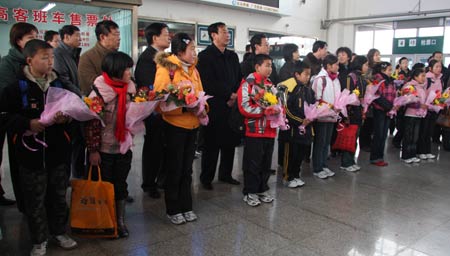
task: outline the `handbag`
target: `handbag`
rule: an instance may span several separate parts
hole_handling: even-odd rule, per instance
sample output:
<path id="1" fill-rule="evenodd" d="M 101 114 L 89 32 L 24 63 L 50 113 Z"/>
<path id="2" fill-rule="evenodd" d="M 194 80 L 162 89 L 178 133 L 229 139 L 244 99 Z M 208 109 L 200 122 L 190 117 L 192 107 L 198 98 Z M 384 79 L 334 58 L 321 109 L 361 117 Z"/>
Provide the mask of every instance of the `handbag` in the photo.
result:
<path id="1" fill-rule="evenodd" d="M 97 168 L 98 174 L 98 181 L 91 180 L 92 166 L 90 166 L 87 180 L 75 180 L 71 181 L 72 187 L 70 217 L 70 225 L 72 233 L 73 234 L 83 237 L 98 238 L 113 238 L 117 237 L 117 228 L 114 193 L 114 185 L 109 182 L 102 181 L 100 170 L 100 167 Z"/>
<path id="2" fill-rule="evenodd" d="M 447 110 L 441 112 L 436 120 L 436 124 L 440 126 L 450 128 L 450 108 L 445 109 Z"/>
<path id="3" fill-rule="evenodd" d="M 338 130 L 336 139 L 332 147 L 333 150 L 338 150 L 347 151 L 353 153 L 356 151 L 356 140 L 358 128 L 358 125 L 352 124 L 346 125 L 348 124 L 344 124 L 342 129 Z"/>

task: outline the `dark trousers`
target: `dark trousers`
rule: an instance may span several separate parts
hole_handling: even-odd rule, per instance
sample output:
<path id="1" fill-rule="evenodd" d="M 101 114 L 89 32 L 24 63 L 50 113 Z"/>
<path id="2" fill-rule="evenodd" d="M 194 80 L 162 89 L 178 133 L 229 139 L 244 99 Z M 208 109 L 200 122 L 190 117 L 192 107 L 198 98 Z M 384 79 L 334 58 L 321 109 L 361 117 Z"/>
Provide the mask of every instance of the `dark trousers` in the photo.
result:
<path id="1" fill-rule="evenodd" d="M 396 122 L 396 126 L 397 132 L 394 137 L 392 142 L 393 142 L 394 145 L 401 145 L 402 140 L 403 136 L 403 123 L 404 113 L 405 113 L 403 109 L 401 109 L 397 111 Z"/>
<path id="2" fill-rule="evenodd" d="M 164 122 L 161 114 L 151 114 L 145 121 L 146 133 L 144 137 L 144 141 L 142 155 L 142 174 L 143 182 L 141 186 L 144 191 L 147 191 L 151 189 L 156 189 L 157 185 L 156 180 L 164 179 L 163 175 L 164 153 Z"/>
<path id="3" fill-rule="evenodd" d="M 310 154 L 309 149 L 310 149 L 309 145 L 306 145 L 293 142 L 284 142 L 284 153 L 285 153 L 283 165 L 284 175 L 284 180 L 290 181 L 296 178 L 300 178 L 301 167 L 302 161 Z"/>
<path id="4" fill-rule="evenodd" d="M 261 138 L 245 137 L 245 142 L 243 159 L 244 186 L 243 191 L 244 195 L 249 194 L 262 193 L 269 190 L 268 181 L 271 175 L 271 161 L 273 152 L 274 144 L 274 139 L 270 138 Z"/>
<path id="5" fill-rule="evenodd" d="M 205 128 L 204 148 L 203 149 L 201 163 L 201 169 L 200 180 L 202 184 L 207 184 L 211 183 L 214 179 L 216 171 L 219 154 L 220 151 L 219 179 L 225 180 L 232 177 L 233 163 L 234 163 L 235 147 L 232 145 L 219 145 L 215 139 L 210 139 L 211 134 L 207 134 L 212 131 L 210 131 Z"/>
<path id="6" fill-rule="evenodd" d="M 187 212 L 192 210 L 192 197 L 191 193 L 192 173 L 192 168 L 195 152 L 195 144 L 197 129 L 191 130 L 186 129 L 173 126 L 165 122 L 165 140 L 166 144 L 164 168 L 167 174 L 167 177 L 165 183 L 165 194 L 166 214 L 171 215 Z"/>
<path id="7" fill-rule="evenodd" d="M 373 129 L 374 124 L 373 117 L 366 117 L 361 128 L 360 137 L 359 139 L 361 148 L 371 148 L 372 139 Z"/>
<path id="8" fill-rule="evenodd" d="M 49 233 L 52 235 L 60 235 L 65 233 L 68 215 L 68 210 L 66 202 L 67 177 L 69 168 L 65 163 L 54 168 L 40 169 L 28 169 L 21 166 L 19 168 L 20 177 L 22 185 L 23 202 L 25 207 L 25 211 L 33 244 L 38 244 L 46 241 Z"/>
<path id="9" fill-rule="evenodd" d="M 334 123 L 328 122 L 316 122 L 314 125 L 315 136 L 314 137 L 313 154 L 312 159 L 313 157 L 313 171 L 317 173 L 322 171 L 327 165 L 327 159 L 333 131 L 334 127 Z"/>
<path id="10" fill-rule="evenodd" d="M 21 182 L 19 169 L 18 162 L 16 158 L 14 143 L 14 135 L 7 131 L 8 153 L 10 170 L 11 180 L 18 210 L 21 212 L 25 212 L 25 205 L 22 192 L 22 186 Z M 16 138 L 16 140 L 21 140 L 18 138 Z"/>
<path id="11" fill-rule="evenodd" d="M 355 152 L 343 151 L 342 150 L 341 161 L 341 166 L 344 167 L 348 167 L 352 166 L 356 164 L 355 157 Z M 355 144 L 357 146 L 354 148 L 357 148 L 358 144 L 358 140 L 360 129 L 360 127 L 359 126 L 357 133 Z"/>
<path id="12" fill-rule="evenodd" d="M 390 122 L 390 118 L 385 114 L 387 113 L 381 110 L 375 109 L 373 111 L 374 116 L 373 119 L 373 138 L 371 146 L 370 161 L 373 162 L 384 161 L 384 153 L 387 136 Z"/>
<path id="13" fill-rule="evenodd" d="M 115 200 L 124 200 L 128 197 L 127 185 L 126 181 L 131 168 L 132 156 L 132 151 L 128 150 L 126 154 L 123 155 L 119 153 L 117 154 L 111 154 L 100 152 L 101 157 L 101 161 L 100 165 L 101 169 L 102 180 L 107 181 L 113 184 L 114 186 Z"/>
<path id="14" fill-rule="evenodd" d="M 416 157 L 417 151 L 417 143 L 419 135 L 420 123 L 422 118 L 405 116 L 403 119 L 403 131 L 402 150 L 402 154 L 401 158 L 404 159 L 409 159 L 415 157 Z"/>
<path id="15" fill-rule="evenodd" d="M 419 133 L 419 137 L 417 143 L 417 154 L 430 154 L 431 152 L 431 141 L 434 130 L 435 124 L 437 117 L 436 113 L 432 113 L 428 112 L 426 116 L 420 120 Z"/>
<path id="16" fill-rule="evenodd" d="M 0 130 L 0 168 L 2 165 L 3 153 L 3 149 L 5 137 L 6 133 L 4 131 Z M 4 195 L 5 193 L 5 192 L 1 184 L 1 174 L 0 177 L 0 197 Z"/>
<path id="17" fill-rule="evenodd" d="M 72 121 L 70 125 L 71 132 L 72 146 L 72 150 L 71 159 L 70 163 L 72 176 L 76 178 L 82 178 L 86 176 L 86 170 L 87 168 L 85 164 L 86 160 L 85 142 L 84 135 L 83 123 L 76 121 Z"/>

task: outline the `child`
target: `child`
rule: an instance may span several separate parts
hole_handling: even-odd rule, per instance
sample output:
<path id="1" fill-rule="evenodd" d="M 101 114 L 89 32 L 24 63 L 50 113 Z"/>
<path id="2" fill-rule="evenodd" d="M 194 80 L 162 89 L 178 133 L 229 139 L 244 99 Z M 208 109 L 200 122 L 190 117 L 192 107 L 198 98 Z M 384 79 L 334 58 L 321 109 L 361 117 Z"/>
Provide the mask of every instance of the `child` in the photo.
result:
<path id="1" fill-rule="evenodd" d="M 243 192 L 244 196 L 244 201 L 250 206 L 258 206 L 261 202 L 270 203 L 275 198 L 267 193 L 269 189 L 267 182 L 271 174 L 270 168 L 274 144 L 274 139 L 277 133 L 276 129 L 270 127 L 270 123 L 265 114 L 267 110 L 259 105 L 255 100 L 254 95 L 254 86 L 263 86 L 267 89 L 271 89 L 273 85 L 268 78 L 272 71 L 272 60 L 269 55 L 259 54 L 254 57 L 255 68 L 256 72 L 250 74 L 242 83 L 238 91 L 238 102 L 239 110 L 245 118 L 245 144 L 243 160 L 244 184 Z M 277 114 L 275 111 L 271 114 Z"/>
<path id="2" fill-rule="evenodd" d="M 86 128 L 86 142 L 89 153 L 89 161 L 92 166 L 101 166 L 101 174 L 104 181 L 111 182 L 114 186 L 116 212 L 118 232 L 119 237 L 129 237 L 129 232 L 125 224 L 125 201 L 128 195 L 126 180 L 131 167 L 132 155 L 131 149 L 124 154 L 120 154 L 120 144 L 125 141 L 125 124 L 127 105 L 131 99 L 129 96 L 136 93 L 135 85 L 131 80 L 131 69 L 133 66 L 133 60 L 127 54 L 120 52 L 111 52 L 106 55 L 102 62 L 101 66 L 103 74 L 95 79 L 92 91 L 89 96 L 90 98 L 101 97 L 104 103 L 103 109 L 104 114 L 103 119 L 106 127 L 102 127 L 99 120 L 92 120 L 87 123 Z"/>
<path id="3" fill-rule="evenodd" d="M 334 125 L 337 120 L 334 117 L 318 119 L 314 127 L 315 134 L 313 152 L 313 175 L 321 179 L 325 179 L 333 176 L 336 174 L 328 168 L 327 161 Z M 336 98 L 340 94 L 341 86 L 338 77 L 338 58 L 332 54 L 325 56 L 323 63 L 323 68 L 313 81 L 313 89 L 316 95 L 316 99 L 321 102 L 333 105 Z"/>
<path id="4" fill-rule="evenodd" d="M 290 128 L 287 132 L 287 142 L 284 143 L 284 161 L 283 165 L 284 173 L 284 180 L 287 187 L 292 188 L 303 186 L 305 183 L 300 178 L 300 173 L 302 161 L 309 156 L 310 151 L 308 149 L 312 142 L 313 132 L 311 126 L 307 125 L 311 122 L 305 119 L 304 110 L 304 106 L 305 102 L 309 104 L 315 104 L 315 97 L 314 92 L 311 88 L 307 86 L 310 78 L 311 70 L 310 66 L 303 62 L 295 64 L 293 71 L 297 84 L 292 91 L 288 95 L 286 114 Z M 304 133 L 300 135 L 299 126 L 304 124 L 305 128 Z"/>
<path id="5" fill-rule="evenodd" d="M 417 163 L 421 161 L 420 159 L 416 157 L 417 151 L 417 143 L 419 136 L 419 131 L 421 119 L 424 118 L 420 114 L 420 109 L 427 109 L 426 105 L 419 103 L 413 103 L 407 105 L 405 114 L 403 120 L 403 129 L 402 152 L 401 157 L 404 162 L 409 164 L 412 163 Z M 411 73 L 412 80 L 403 87 L 413 86 L 422 102 L 425 100 L 426 94 L 425 89 L 426 75 L 425 70 L 421 68 L 413 69 Z"/>
<path id="6" fill-rule="evenodd" d="M 200 125 L 199 118 L 206 116 L 205 110 L 197 116 L 198 107 L 193 108 L 177 107 L 176 109 L 162 113 L 165 136 L 164 135 L 166 150 L 164 167 L 167 177 L 165 181 L 165 200 L 167 217 L 173 224 L 178 225 L 197 220 L 197 215 L 193 212 L 192 203 L 191 187 L 192 181 L 192 165 L 194 160 L 196 135 Z M 179 83 L 191 83 L 196 97 L 203 89 L 201 81 L 198 71 L 195 66 L 197 59 L 194 41 L 190 36 L 185 33 L 178 33 L 171 39 L 171 55 L 163 52 L 156 55 L 155 60 L 157 64 L 157 70 L 155 78 L 155 90 L 160 91 L 167 89 L 168 85 L 178 86 Z"/>
<path id="7" fill-rule="evenodd" d="M 384 80 L 379 87 L 377 93 L 381 96 L 373 101 L 373 113 L 374 127 L 373 129 L 374 133 L 371 147 L 370 158 L 371 164 L 381 167 L 387 166 L 389 164 L 384 161 L 384 156 L 385 144 L 387 137 L 390 122 L 390 118 L 387 114 L 393 107 L 393 102 L 396 96 L 396 90 L 391 76 L 392 74 L 392 65 L 388 62 L 380 62 L 375 65 L 373 71 L 374 79 L 380 82 Z"/>
<path id="8" fill-rule="evenodd" d="M 77 242 L 66 235 L 67 212 L 66 196 L 68 169 L 67 160 L 70 156 L 70 139 L 67 132 L 67 128 L 65 124 L 71 119 L 59 112 L 54 117 L 55 124 L 46 127 L 38 121 L 44 109 L 46 93 L 49 87 L 58 87 L 62 88 L 62 84 L 53 70 L 53 49 L 49 44 L 41 40 L 34 39 L 27 42 L 23 50 L 23 54 L 27 64 L 18 76 L 19 82 L 5 88 L 1 101 L 0 112 L 8 112 L 8 131 L 15 135 L 15 148 L 19 165 L 19 172 L 26 215 L 33 245 L 30 255 L 46 255 L 48 233 L 52 235 L 58 245 L 65 249 L 71 249 L 77 246 Z M 26 134 L 27 130 L 35 134 L 30 136 Z"/>

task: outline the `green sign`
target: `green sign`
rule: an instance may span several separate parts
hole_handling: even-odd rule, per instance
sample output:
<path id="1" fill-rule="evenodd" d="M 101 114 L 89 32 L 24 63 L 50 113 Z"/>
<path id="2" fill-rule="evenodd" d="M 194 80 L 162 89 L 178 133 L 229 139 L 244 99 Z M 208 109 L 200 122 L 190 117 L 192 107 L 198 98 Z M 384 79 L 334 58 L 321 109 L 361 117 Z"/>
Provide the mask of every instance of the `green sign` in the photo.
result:
<path id="1" fill-rule="evenodd" d="M 436 36 L 434 37 L 422 37 L 400 38 L 394 38 L 393 47 L 393 54 L 423 54 L 432 53 L 435 51 L 443 51 L 444 36 Z"/>

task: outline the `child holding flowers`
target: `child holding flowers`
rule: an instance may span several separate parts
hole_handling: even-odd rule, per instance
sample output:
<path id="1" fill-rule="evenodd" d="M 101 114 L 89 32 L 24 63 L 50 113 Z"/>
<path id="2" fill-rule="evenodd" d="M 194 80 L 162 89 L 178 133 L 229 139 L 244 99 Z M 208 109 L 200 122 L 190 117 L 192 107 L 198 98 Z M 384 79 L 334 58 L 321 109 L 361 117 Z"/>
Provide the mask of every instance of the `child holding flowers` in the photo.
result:
<path id="1" fill-rule="evenodd" d="M 185 33 L 178 33 L 172 38 L 171 45 L 171 55 L 163 52 L 156 55 L 155 60 L 157 64 L 157 69 L 154 86 L 156 92 L 169 92 L 168 105 L 176 105 L 162 110 L 162 116 L 164 121 L 165 141 L 166 147 L 164 169 L 167 174 L 167 178 L 165 182 L 165 196 L 166 212 L 169 219 L 173 224 L 177 225 L 197 220 L 197 216 L 192 209 L 192 197 L 191 193 L 192 173 L 192 164 L 194 159 L 196 134 L 200 124 L 199 119 L 203 119 L 207 117 L 206 110 L 201 110 L 202 106 L 188 107 L 203 91 L 202 85 L 199 74 L 195 66 L 197 59 L 194 41 Z"/>
<path id="2" fill-rule="evenodd" d="M 276 128 L 271 128 L 271 121 L 267 119 L 271 116 L 279 114 L 281 110 L 275 104 L 279 101 L 273 95 L 272 91 L 274 86 L 268 78 L 272 71 L 272 59 L 267 54 L 257 54 L 254 59 L 256 72 L 250 74 L 242 83 L 237 93 L 239 110 L 245 118 L 245 144 L 243 160 L 244 184 L 243 192 L 244 196 L 244 201 L 250 206 L 259 206 L 261 202 L 269 203 L 273 201 L 274 197 L 267 192 L 269 189 L 267 182 L 271 174 L 270 168 L 274 144 L 274 139 L 277 133 Z"/>
<path id="3" fill-rule="evenodd" d="M 126 111 L 132 95 L 136 92 L 135 85 L 131 80 L 131 69 L 133 66 L 133 60 L 127 54 L 120 52 L 111 52 L 106 55 L 102 62 L 102 75 L 96 78 L 94 82 L 93 89 L 89 96 L 90 100 L 84 100 L 87 103 L 91 102 L 90 108 L 95 112 L 101 114 L 105 125 L 103 128 L 99 120 L 92 120 L 87 123 L 86 128 L 86 142 L 89 153 L 89 160 L 91 165 L 101 167 L 101 171 L 102 179 L 112 183 L 114 187 L 118 233 L 119 237 L 128 237 L 129 233 L 125 223 L 125 200 L 128 195 L 126 180 L 131 167 L 132 155 L 131 150 L 127 150 L 123 155 L 120 151 L 120 146 L 125 141 L 126 135 Z"/>

